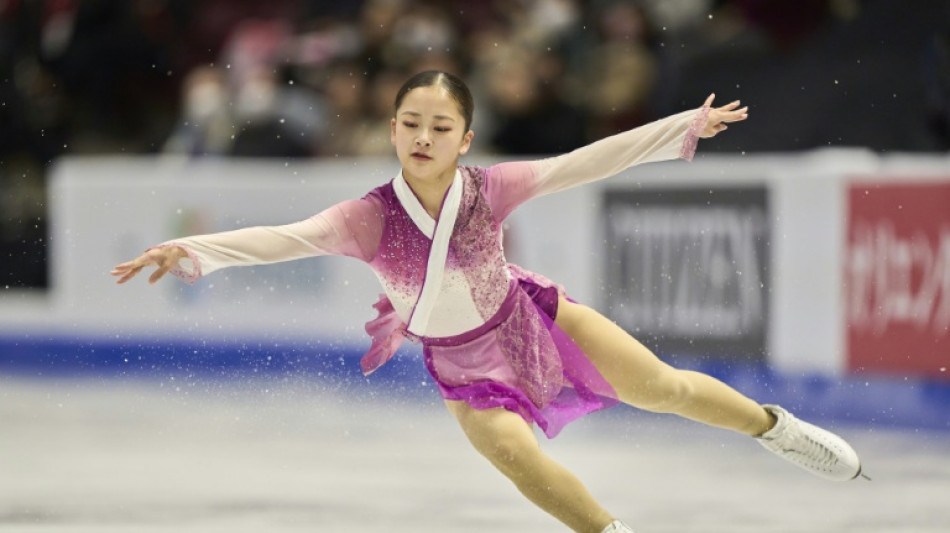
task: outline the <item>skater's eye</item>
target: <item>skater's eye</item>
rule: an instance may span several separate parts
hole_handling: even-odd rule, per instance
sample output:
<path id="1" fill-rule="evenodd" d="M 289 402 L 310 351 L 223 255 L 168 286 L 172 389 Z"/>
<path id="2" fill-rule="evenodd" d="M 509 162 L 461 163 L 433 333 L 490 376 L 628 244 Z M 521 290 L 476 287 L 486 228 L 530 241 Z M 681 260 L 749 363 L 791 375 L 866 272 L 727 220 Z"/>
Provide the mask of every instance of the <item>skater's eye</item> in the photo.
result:
<path id="1" fill-rule="evenodd" d="M 442 132 L 443 133 L 451 131 L 451 128 L 442 126 L 438 127 L 433 128 L 438 132 Z"/>
<path id="2" fill-rule="evenodd" d="M 417 127 L 417 124 L 413 122 L 405 121 L 402 123 L 408 128 L 413 128 Z"/>

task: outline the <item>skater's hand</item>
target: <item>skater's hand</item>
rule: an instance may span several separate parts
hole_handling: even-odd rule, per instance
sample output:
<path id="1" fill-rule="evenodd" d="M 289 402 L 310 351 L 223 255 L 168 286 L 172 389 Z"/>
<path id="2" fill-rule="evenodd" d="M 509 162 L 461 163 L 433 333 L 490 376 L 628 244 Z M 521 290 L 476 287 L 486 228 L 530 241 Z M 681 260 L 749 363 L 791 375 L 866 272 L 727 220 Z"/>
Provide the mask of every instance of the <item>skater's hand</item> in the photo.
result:
<path id="1" fill-rule="evenodd" d="M 706 99 L 704 106 L 710 107 L 707 123 L 700 135 L 703 138 L 709 138 L 727 129 L 727 123 L 730 123 L 745 120 L 748 116 L 748 107 L 737 108 L 741 102 L 737 100 L 718 108 L 713 108 L 712 104 L 716 94 L 712 94 Z"/>
<path id="2" fill-rule="evenodd" d="M 117 283 L 122 284 L 134 277 L 145 267 L 149 265 L 157 265 L 157 269 L 149 278 L 149 283 L 153 284 L 163 277 L 169 271 L 176 266 L 181 258 L 187 257 L 185 250 L 179 246 L 165 246 L 157 248 L 150 249 L 134 260 L 117 265 L 110 273 L 115 276 L 119 276 Z"/>

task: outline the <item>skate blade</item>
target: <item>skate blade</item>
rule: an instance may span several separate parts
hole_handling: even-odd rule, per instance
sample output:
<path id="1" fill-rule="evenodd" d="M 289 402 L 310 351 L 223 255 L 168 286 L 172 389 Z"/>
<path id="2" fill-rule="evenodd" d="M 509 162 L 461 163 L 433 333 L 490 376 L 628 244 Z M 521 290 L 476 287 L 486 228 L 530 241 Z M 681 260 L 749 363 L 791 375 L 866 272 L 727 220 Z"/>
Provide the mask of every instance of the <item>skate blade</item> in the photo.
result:
<path id="1" fill-rule="evenodd" d="M 851 479 L 856 479 L 860 477 L 868 481 L 872 481 L 872 479 L 863 472 L 863 467 L 859 465 L 859 468 L 858 473 Z"/>

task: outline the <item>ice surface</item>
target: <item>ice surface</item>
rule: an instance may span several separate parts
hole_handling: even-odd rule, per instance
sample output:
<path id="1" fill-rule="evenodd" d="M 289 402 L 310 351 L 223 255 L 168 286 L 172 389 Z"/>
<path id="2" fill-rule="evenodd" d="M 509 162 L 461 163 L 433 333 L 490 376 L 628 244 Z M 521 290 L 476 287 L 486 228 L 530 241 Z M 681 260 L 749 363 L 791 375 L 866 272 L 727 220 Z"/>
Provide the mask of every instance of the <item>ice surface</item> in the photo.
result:
<path id="1" fill-rule="evenodd" d="M 73 533 L 88 532 L 235 532 L 348 531 L 506 533 L 569 531 L 529 503 L 469 445 L 439 400 L 373 398 L 365 389 L 347 391 L 303 381 L 285 382 L 203 383 L 171 386 L 159 381 L 78 380 L 32 381 L 0 377 L 0 531 Z M 884 430 L 873 427 L 836 427 L 861 453 L 872 482 L 834 483 L 815 478 L 771 456 L 750 439 L 682 420 L 619 408 L 578 421 L 553 441 L 542 440 L 543 449 L 577 473 L 606 507 L 641 533 L 846 532 L 950 532 L 946 502 L 950 492 L 950 434 Z"/>

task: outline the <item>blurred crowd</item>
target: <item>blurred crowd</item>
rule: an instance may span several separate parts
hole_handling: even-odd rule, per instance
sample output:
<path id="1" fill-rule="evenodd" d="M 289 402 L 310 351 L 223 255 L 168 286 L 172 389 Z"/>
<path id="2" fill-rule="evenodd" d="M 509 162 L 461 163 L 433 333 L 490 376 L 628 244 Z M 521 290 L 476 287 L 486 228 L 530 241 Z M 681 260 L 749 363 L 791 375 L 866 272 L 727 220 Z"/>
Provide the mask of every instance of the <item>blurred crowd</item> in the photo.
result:
<path id="1" fill-rule="evenodd" d="M 886 0 L 267 0 L 0 0 L 0 286 L 45 286 L 45 178 L 49 165 L 62 155 L 171 153 L 188 157 L 215 156 L 300 158 L 390 155 L 388 123 L 396 90 L 411 73 L 433 68 L 455 72 L 468 81 L 476 97 L 475 151 L 505 154 L 543 154 L 563 152 L 599 138 L 698 104 L 723 79 L 697 84 L 697 77 L 715 76 L 718 58 L 732 59 L 726 71 L 754 73 L 770 58 L 790 58 L 827 30 L 860 19 L 864 11 Z M 936 70 L 932 83 L 935 137 L 946 124 L 946 38 L 931 49 Z M 740 94 L 738 77 L 725 78 Z M 940 140 L 921 148 L 941 149 Z"/>

